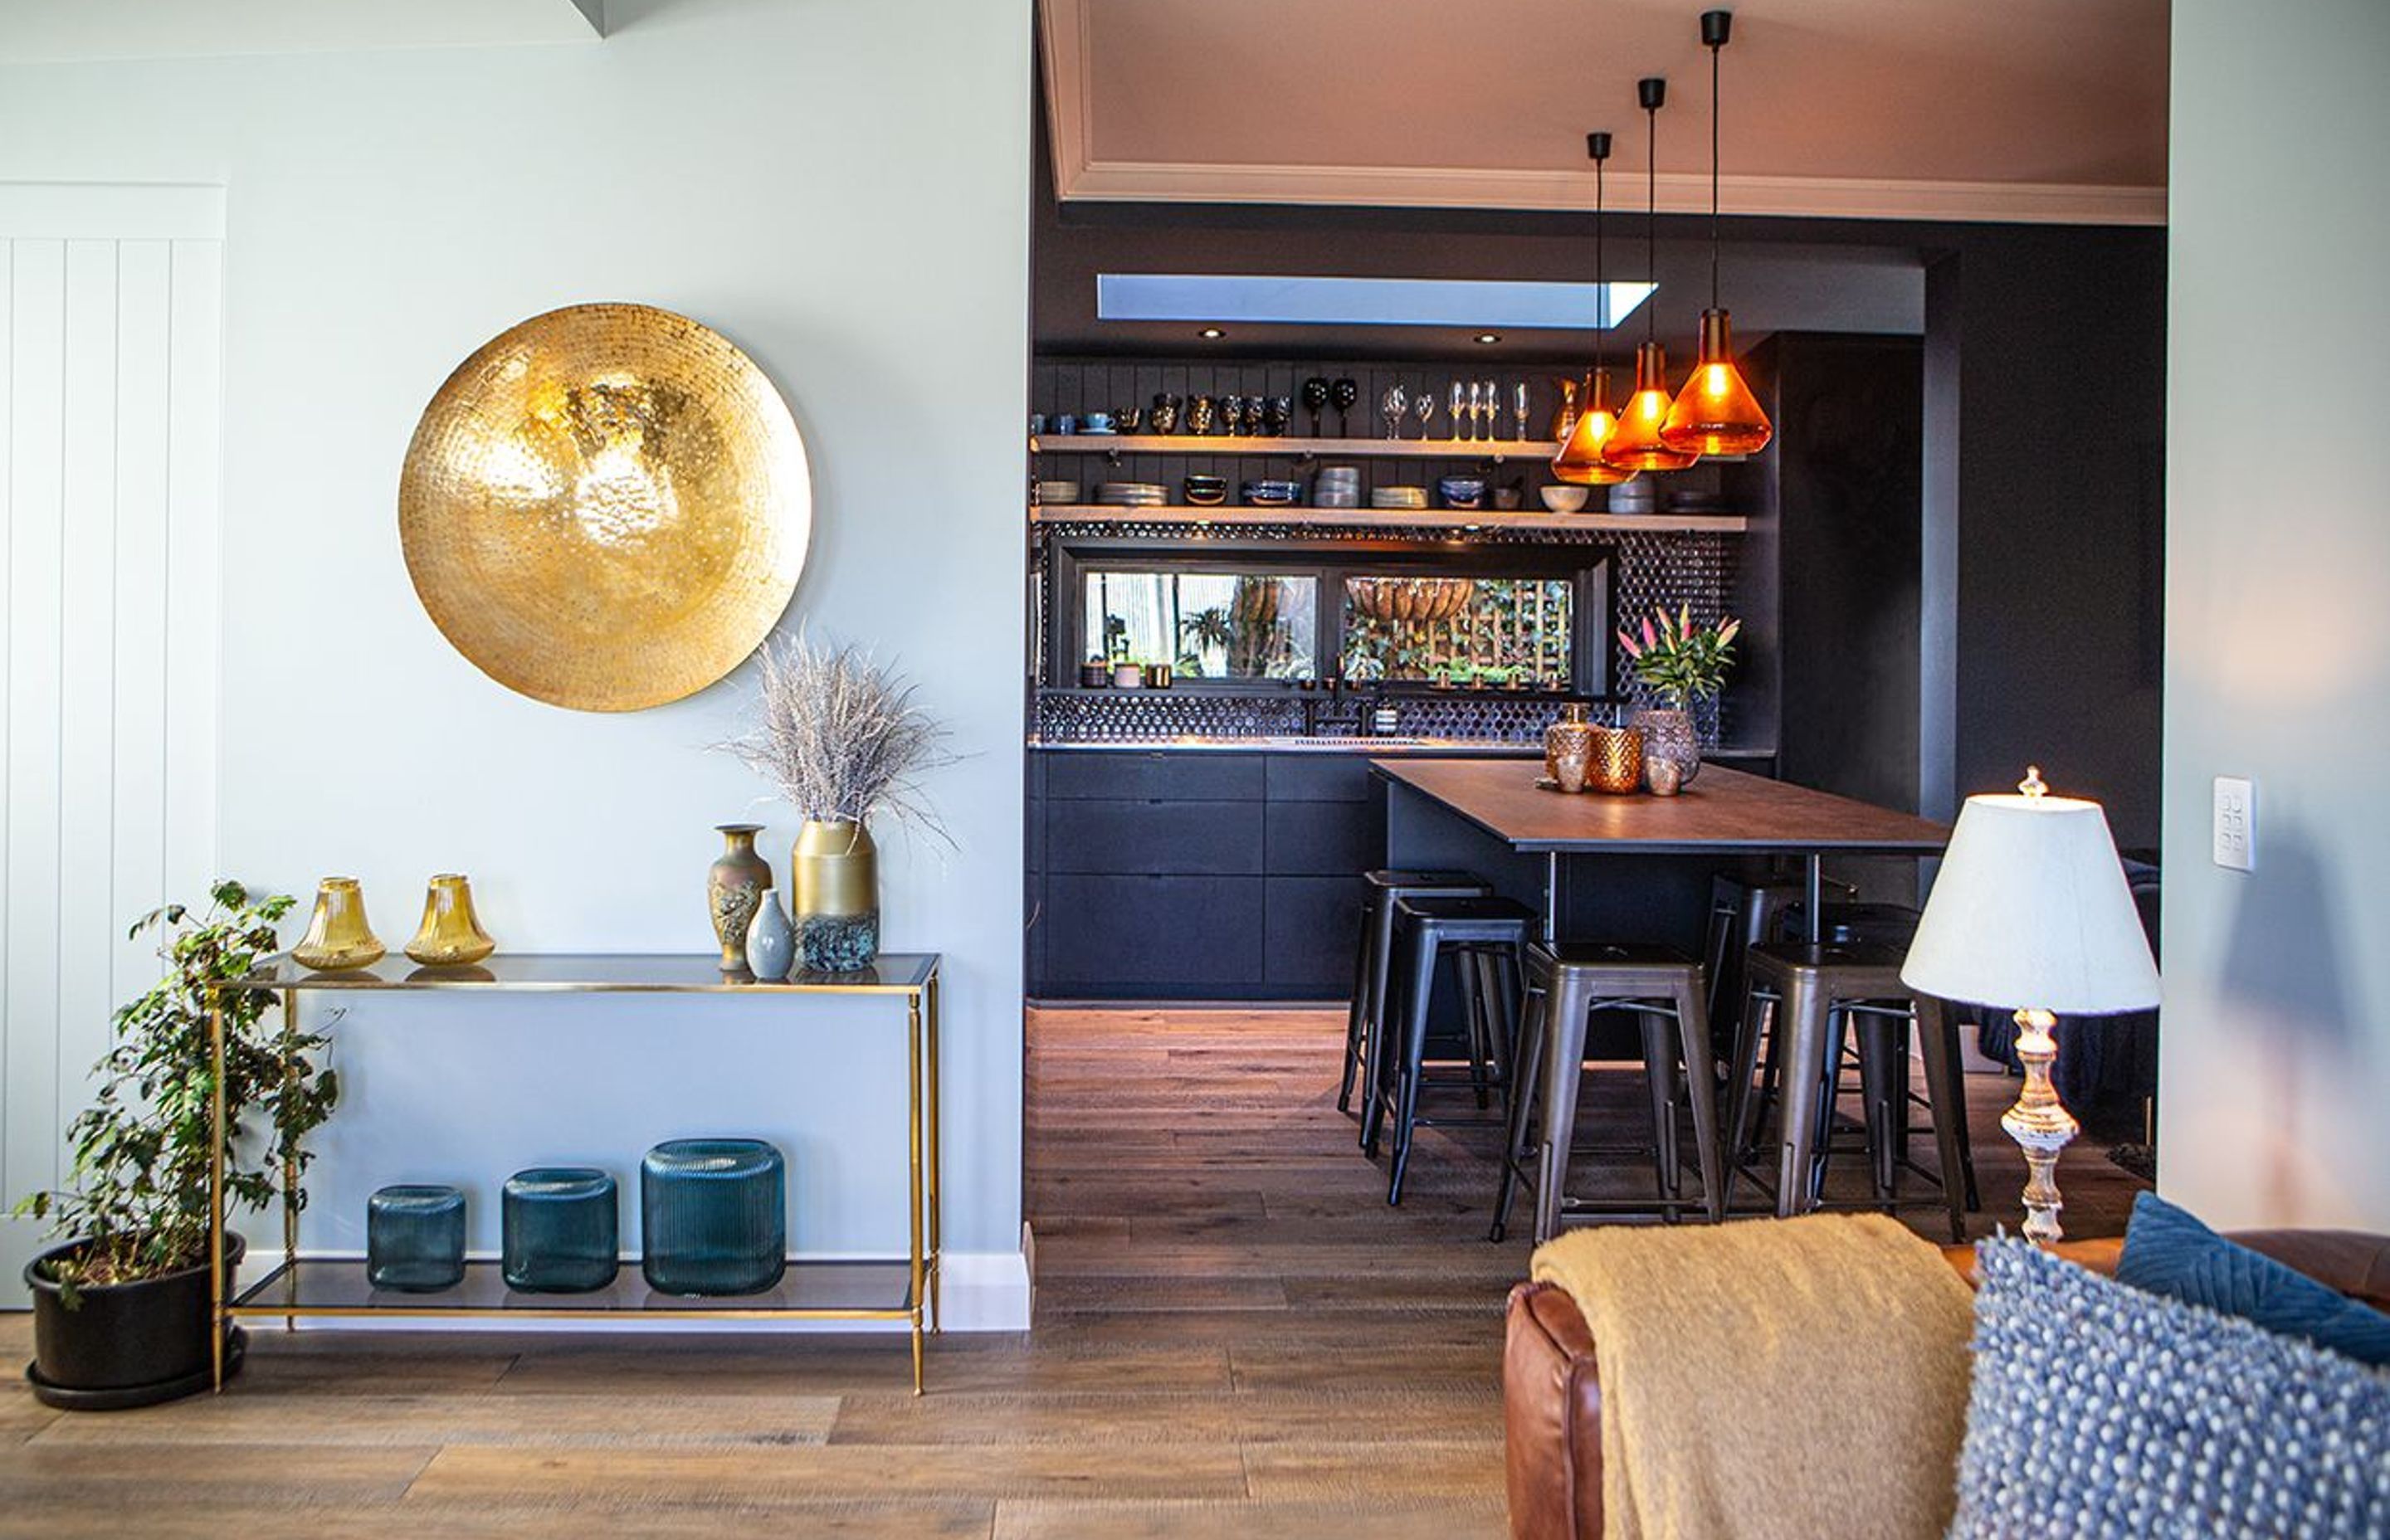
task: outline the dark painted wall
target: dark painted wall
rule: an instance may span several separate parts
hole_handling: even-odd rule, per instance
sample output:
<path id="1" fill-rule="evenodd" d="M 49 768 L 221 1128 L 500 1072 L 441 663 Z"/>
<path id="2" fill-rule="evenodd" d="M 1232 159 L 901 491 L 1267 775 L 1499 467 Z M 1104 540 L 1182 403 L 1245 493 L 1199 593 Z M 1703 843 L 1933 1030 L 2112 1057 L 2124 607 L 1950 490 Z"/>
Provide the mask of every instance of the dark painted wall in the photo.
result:
<path id="1" fill-rule="evenodd" d="M 1926 633 L 1946 630 L 1956 645 L 1925 691 L 1947 690 L 1953 725 L 1951 787 L 1927 789 L 1927 809 L 1944 811 L 1969 791 L 2011 788 L 2032 760 L 2055 788 L 2102 801 L 2121 846 L 2155 845 L 2160 820 L 2165 240 L 2160 231 L 1982 227 L 1928 266 L 1928 429 L 1956 414 L 1956 444 L 1928 443 Z"/>

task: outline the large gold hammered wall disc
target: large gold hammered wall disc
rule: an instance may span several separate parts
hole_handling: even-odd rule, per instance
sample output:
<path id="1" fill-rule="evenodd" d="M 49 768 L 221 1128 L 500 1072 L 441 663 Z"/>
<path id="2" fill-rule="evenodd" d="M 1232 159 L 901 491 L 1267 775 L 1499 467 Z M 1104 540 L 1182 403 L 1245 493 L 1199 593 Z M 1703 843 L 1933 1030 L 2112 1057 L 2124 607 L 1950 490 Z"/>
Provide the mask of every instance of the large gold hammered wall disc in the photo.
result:
<path id="1" fill-rule="evenodd" d="M 812 513 L 805 449 L 784 400 L 753 363 L 723 337 L 688 318 L 647 305 L 613 303 L 570 306 L 524 321 L 482 347 L 454 372 L 425 410 L 406 455 L 399 498 L 402 546 L 416 590 L 435 625 L 467 659 L 507 687 L 558 706 L 607 712 L 643 709 L 687 697 L 732 672 L 765 638 L 791 598 L 806 555 Z"/>

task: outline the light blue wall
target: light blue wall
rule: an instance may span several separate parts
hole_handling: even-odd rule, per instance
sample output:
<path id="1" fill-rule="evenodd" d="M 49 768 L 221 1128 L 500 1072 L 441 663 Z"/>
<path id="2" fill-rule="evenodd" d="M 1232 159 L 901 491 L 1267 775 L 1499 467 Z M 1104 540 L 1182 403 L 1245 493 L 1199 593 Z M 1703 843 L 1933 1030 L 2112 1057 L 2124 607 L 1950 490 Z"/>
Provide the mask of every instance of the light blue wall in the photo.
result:
<path id="1" fill-rule="evenodd" d="M 2259 6 L 2242 0 L 2174 0 L 2172 65 L 2164 966 L 2160 1168 L 2162 1188 L 2218 1224 L 2348 1225 L 2390 1231 L 2390 433 L 2384 425 L 2384 370 L 2390 362 L 2390 289 L 2382 277 L 2390 240 L 2390 7 L 2371 0 Z M 2210 863 L 2211 779 L 2220 774 L 2255 778 L 2258 853 L 2253 874 Z"/>
<path id="2" fill-rule="evenodd" d="M 573 301 L 639 300 L 684 312 L 725 332 L 780 384 L 807 438 L 816 477 L 815 545 L 790 620 L 873 645 L 913 674 L 969 759 L 931 787 L 958 845 L 950 852 L 882 831 L 888 944 L 947 953 L 947 1242 L 999 1264 L 1021 1250 L 1022 522 L 1029 188 L 1029 6 L 959 0 L 614 0 L 605 43 L 0 69 L 0 179 L 221 183 L 228 189 L 222 853 L 227 873 L 304 894 L 326 871 L 360 875 L 384 940 L 405 940 L 429 872 L 467 871 L 501 945 L 521 950 L 699 949 L 710 944 L 701 891 L 721 820 L 767 818 L 766 851 L 784 872 L 792 823 L 748 771 L 707 747 L 736 731 L 748 673 L 681 704 L 621 717 L 559 712 L 495 687 L 449 648 L 418 605 L 398 549 L 393 492 L 412 426 L 442 379 L 482 341 L 522 317 Z M 654 1138 L 716 1130 L 771 1134 L 794 1157 L 798 1244 L 835 1251 L 902 1246 L 901 1043 L 887 1009 L 615 1000 L 432 1003 L 357 999 L 338 1030 L 350 1101 L 325 1139 L 310 1240 L 356 1244 L 366 1192 L 393 1178 L 460 1179 L 487 1195 L 514 1165 L 571 1156 L 630 1166 Z M 495 1197 L 482 1203 L 477 1239 L 495 1241 Z"/>

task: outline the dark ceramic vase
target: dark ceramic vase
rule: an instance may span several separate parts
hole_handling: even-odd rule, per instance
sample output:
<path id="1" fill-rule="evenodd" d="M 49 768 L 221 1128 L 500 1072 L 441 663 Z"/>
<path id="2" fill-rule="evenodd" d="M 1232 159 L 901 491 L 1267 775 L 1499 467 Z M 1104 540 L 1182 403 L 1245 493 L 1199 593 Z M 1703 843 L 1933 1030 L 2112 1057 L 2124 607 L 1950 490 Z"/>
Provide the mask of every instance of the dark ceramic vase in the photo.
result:
<path id="1" fill-rule="evenodd" d="M 26 1377 L 37 1399 L 49 1405 L 80 1410 L 112 1410 L 154 1405 L 208 1390 L 213 1375 L 210 1334 L 212 1307 L 205 1262 L 156 1278 L 119 1284 L 79 1286 L 72 1307 L 49 1270 L 54 1261 L 75 1254 L 84 1242 L 76 1241 L 44 1251 L 26 1265 L 22 1277 L 32 1294 L 34 1356 Z M 240 1236 L 227 1232 L 225 1238 L 225 1291 L 231 1295 L 236 1267 L 246 1247 Z M 225 1351 L 227 1376 L 239 1367 L 241 1333 L 230 1331 Z"/>

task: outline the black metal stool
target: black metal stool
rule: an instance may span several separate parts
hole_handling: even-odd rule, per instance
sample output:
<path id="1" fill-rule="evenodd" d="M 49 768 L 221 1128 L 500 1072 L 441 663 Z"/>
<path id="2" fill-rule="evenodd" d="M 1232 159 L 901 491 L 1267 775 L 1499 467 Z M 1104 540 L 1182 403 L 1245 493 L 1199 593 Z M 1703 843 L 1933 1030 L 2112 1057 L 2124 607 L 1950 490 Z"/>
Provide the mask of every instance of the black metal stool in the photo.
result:
<path id="1" fill-rule="evenodd" d="M 1956 1020 L 1938 998 L 1910 991 L 1899 979 L 1902 949 L 1874 943 L 1775 943 L 1752 950 L 1745 958 L 1752 987 L 1737 1032 L 1729 1084 L 1727 1144 L 1739 1166 L 1749 1145 L 1754 1071 L 1760 1033 L 1786 1039 L 1780 1053 L 1783 1114 L 1775 1197 L 1777 1213 L 1786 1216 L 1818 1207 L 1828 1123 L 1839 1081 L 1844 1030 L 1856 1031 L 1876 1206 L 1895 1208 L 1896 1174 L 1902 1165 L 1936 1177 L 1956 1239 L 1962 1238 L 1972 1161 L 1960 1140 L 1966 1117 Z M 1908 1089 L 1904 1074 L 1907 1037 L 1912 1020 L 1919 1030 L 1939 1162 L 1937 1173 L 1923 1173 L 1905 1154 Z"/>
<path id="2" fill-rule="evenodd" d="M 1515 1057 L 1517 1080 L 1491 1238 L 1503 1239 L 1511 1200 L 1533 1145 L 1536 1150 L 1536 1238 L 1539 1244 L 1558 1233 L 1565 1212 L 1674 1219 L 1692 1204 L 1681 1198 L 1677 1111 L 1679 1085 L 1689 1090 L 1702 1185 L 1701 1209 L 1714 1221 L 1723 1217 L 1727 1183 L 1716 1123 L 1715 1082 L 1711 1069 L 1704 966 L 1667 946 L 1540 942 L 1526 948 L 1527 1006 Z M 1565 1190 L 1589 1018 L 1597 1010 L 1638 1012 L 1652 1115 L 1660 1200 L 1652 1205 L 1570 1200 Z"/>
<path id="3" fill-rule="evenodd" d="M 1510 1085 L 1521 952 L 1538 919 L 1536 910 L 1499 896 L 1407 897 L 1394 901 L 1396 968 L 1393 976 L 1391 1025 L 1399 1028 L 1399 1041 L 1368 1065 L 1368 1095 L 1361 1148 L 1374 1157 L 1384 1115 L 1391 1110 L 1395 1119 L 1387 1201 L 1398 1205 L 1415 1132 L 1430 1023 L 1430 1010 L 1437 965 L 1447 955 L 1462 964 L 1460 981 L 1471 1029 L 1473 1063 L 1479 1065 L 1497 1042 L 1507 1101 Z M 1480 1067 L 1472 1075 L 1483 1106 L 1488 1078 Z"/>
<path id="4" fill-rule="evenodd" d="M 1382 1042 L 1384 1009 L 1393 949 L 1395 901 L 1404 897 L 1445 897 L 1483 895 L 1491 892 L 1491 884 L 1464 871 L 1375 869 L 1361 874 L 1368 889 L 1361 920 L 1337 1110 L 1349 1113 L 1356 1072 L 1378 1059 Z"/>

